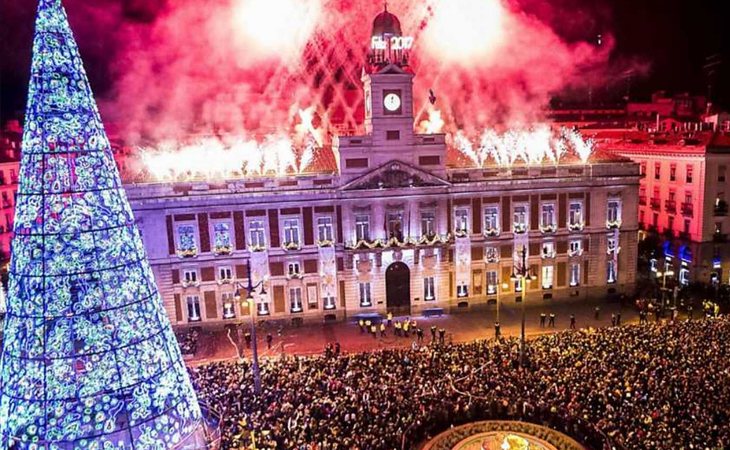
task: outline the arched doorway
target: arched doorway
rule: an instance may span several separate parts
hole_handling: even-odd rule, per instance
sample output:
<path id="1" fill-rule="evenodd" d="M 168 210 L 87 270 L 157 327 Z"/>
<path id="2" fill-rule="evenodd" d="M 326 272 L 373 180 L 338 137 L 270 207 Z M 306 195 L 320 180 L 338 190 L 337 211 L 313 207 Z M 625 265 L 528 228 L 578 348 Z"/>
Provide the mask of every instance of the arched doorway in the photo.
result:
<path id="1" fill-rule="evenodd" d="M 401 262 L 394 262 L 386 269 L 386 296 L 387 310 L 396 314 L 410 314 L 410 271 L 407 265 Z"/>

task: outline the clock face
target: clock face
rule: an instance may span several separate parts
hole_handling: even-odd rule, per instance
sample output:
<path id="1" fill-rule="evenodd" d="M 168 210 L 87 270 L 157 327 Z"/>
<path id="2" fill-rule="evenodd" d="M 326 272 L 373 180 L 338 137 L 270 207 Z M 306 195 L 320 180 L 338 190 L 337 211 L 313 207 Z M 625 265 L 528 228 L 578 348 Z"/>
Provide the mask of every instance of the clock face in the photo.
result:
<path id="1" fill-rule="evenodd" d="M 388 93 L 384 98 L 384 104 L 385 108 L 389 111 L 395 111 L 399 109 L 401 105 L 401 100 L 399 96 L 394 93 Z"/>

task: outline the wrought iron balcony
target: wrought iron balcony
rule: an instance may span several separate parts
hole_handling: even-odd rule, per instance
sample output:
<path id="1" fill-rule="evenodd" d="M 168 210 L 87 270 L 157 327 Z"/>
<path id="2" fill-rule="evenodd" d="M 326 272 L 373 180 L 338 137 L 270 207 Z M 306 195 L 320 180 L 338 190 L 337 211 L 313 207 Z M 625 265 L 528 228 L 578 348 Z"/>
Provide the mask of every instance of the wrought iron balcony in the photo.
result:
<path id="1" fill-rule="evenodd" d="M 668 212 L 672 213 L 676 213 L 676 201 L 674 200 L 665 200 L 665 210 Z"/>
<path id="2" fill-rule="evenodd" d="M 693 217 L 693 204 L 691 203 L 683 202 L 681 205 L 681 214 L 687 217 Z"/>
<path id="3" fill-rule="evenodd" d="M 653 210 L 659 210 L 661 206 L 661 203 L 659 198 L 652 198 L 650 201 L 650 205 Z"/>

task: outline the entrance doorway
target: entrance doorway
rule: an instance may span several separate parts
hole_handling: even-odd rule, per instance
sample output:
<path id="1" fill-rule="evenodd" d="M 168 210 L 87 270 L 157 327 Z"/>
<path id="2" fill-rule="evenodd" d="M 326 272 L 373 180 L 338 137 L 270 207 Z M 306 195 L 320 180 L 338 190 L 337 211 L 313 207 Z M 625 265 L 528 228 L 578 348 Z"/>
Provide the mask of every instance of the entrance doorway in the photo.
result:
<path id="1" fill-rule="evenodd" d="M 406 264 L 401 262 L 394 262 L 386 269 L 386 295 L 387 311 L 396 314 L 406 315 L 410 314 L 410 270 Z"/>

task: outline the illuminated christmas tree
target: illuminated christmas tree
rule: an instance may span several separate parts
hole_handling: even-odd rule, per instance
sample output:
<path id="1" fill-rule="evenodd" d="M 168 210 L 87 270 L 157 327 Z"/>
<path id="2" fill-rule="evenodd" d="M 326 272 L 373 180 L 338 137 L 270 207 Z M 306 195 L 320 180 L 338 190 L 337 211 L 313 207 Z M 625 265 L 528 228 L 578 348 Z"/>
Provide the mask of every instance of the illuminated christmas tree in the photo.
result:
<path id="1" fill-rule="evenodd" d="M 37 14 L 15 220 L 3 348 L 0 363 L 0 449 L 169 449 L 184 441 L 185 448 L 201 448 L 189 442 L 201 434 L 201 413 L 150 269 L 77 48 L 60 0 L 40 0 Z"/>

